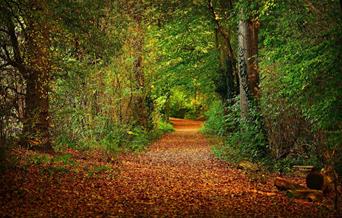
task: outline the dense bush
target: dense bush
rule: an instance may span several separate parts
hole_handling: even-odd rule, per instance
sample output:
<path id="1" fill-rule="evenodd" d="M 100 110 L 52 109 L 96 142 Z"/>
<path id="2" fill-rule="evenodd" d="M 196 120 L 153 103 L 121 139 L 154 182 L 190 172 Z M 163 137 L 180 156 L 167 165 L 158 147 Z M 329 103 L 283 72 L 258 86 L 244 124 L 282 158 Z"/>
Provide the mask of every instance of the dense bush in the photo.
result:
<path id="1" fill-rule="evenodd" d="M 238 98 L 234 102 L 234 104 L 224 108 L 220 103 L 215 103 L 212 108 L 208 113 L 208 119 L 205 123 L 204 128 L 204 133 L 217 134 L 226 138 L 224 144 L 215 148 L 214 151 L 219 157 L 231 161 L 238 161 L 243 159 L 260 160 L 266 157 L 268 149 L 262 126 L 261 117 L 252 105 L 250 107 L 250 115 L 249 119 L 242 119 L 240 115 L 240 108 Z M 226 111 L 227 115 L 224 115 L 224 110 Z"/>
<path id="2" fill-rule="evenodd" d="M 224 136 L 226 133 L 226 129 L 225 127 L 226 125 L 224 113 L 224 107 L 221 101 L 217 100 L 213 101 L 209 107 L 208 111 L 205 114 L 205 115 L 207 119 L 202 128 L 201 131 L 202 132 L 206 134 L 215 134 L 220 136 Z"/>

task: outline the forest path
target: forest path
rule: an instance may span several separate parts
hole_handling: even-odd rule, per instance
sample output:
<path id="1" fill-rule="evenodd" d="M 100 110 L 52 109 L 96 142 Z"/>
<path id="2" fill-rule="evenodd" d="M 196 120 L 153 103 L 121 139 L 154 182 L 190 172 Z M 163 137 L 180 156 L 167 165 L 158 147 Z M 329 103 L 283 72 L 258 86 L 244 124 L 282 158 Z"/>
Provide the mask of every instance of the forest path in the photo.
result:
<path id="1" fill-rule="evenodd" d="M 273 180 L 266 180 L 263 184 L 251 181 L 243 171 L 229 167 L 228 164 L 216 159 L 211 152 L 207 139 L 197 131 L 203 125 L 201 121 L 186 120 L 173 118 L 171 121 L 175 128 L 175 132 L 167 134 L 159 140 L 152 144 L 147 151 L 138 155 L 126 157 L 122 160 L 123 167 L 122 172 L 116 183 L 118 190 L 132 190 L 124 195 L 120 201 L 125 203 L 121 209 L 123 215 L 148 216 L 177 216 L 182 217 L 186 216 L 199 217 L 233 217 L 266 216 L 299 217 L 316 215 L 312 207 L 292 202 L 274 189 Z"/>
<path id="2" fill-rule="evenodd" d="M 160 139 L 155 141 L 145 152 L 121 154 L 117 160 L 108 162 L 101 152 L 94 156 L 85 156 L 85 153 L 70 149 L 66 151 L 71 159 L 65 159 L 65 156 L 53 156 L 22 149 L 13 150 L 17 163 L 2 174 L 0 178 L 0 217 L 319 217 L 317 204 L 290 199 L 275 189 L 273 183 L 275 175 L 269 175 L 261 181 L 253 174 L 249 174 L 215 158 L 210 150 L 210 146 L 206 138 L 198 132 L 202 122 L 189 120 L 171 119 L 177 131 L 165 135 Z"/>

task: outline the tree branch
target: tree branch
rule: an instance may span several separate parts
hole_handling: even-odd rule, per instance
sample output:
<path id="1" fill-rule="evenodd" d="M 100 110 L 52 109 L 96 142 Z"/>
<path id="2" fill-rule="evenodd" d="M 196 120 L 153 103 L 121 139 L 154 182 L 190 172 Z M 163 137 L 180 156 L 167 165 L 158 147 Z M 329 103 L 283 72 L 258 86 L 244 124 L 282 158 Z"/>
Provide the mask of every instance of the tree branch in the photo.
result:
<path id="1" fill-rule="evenodd" d="M 217 31 L 222 35 L 227 42 L 229 53 L 230 56 L 234 59 L 235 59 L 232 47 L 230 41 L 230 37 L 229 35 L 222 26 L 219 21 L 217 17 L 218 17 L 213 6 L 212 1 L 213 0 L 208 0 L 208 8 L 212 16 L 212 18 L 216 26 Z"/>

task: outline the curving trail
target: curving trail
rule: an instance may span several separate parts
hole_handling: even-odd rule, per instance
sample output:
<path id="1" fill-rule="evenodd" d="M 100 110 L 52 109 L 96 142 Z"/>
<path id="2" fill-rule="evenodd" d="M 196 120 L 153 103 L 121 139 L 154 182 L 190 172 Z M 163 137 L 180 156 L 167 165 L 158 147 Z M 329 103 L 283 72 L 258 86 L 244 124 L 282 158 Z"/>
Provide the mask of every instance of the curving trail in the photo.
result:
<path id="1" fill-rule="evenodd" d="M 159 140 L 152 144 L 147 151 L 137 154 L 130 154 L 122 155 L 117 163 L 110 164 L 112 168 L 118 169 L 118 174 L 112 175 L 107 174 L 89 177 L 80 173 L 63 174 L 59 173 L 51 174 L 42 174 L 40 170 L 33 166 L 25 170 L 5 174 L 2 187 L 7 186 L 7 190 L 0 190 L 0 216 L 12 217 L 319 217 L 317 205 L 289 199 L 274 189 L 272 176 L 262 183 L 251 180 L 245 172 L 231 167 L 226 163 L 219 161 L 212 155 L 209 144 L 205 137 L 197 131 L 203 122 L 178 119 L 171 119 L 177 131 L 165 135 Z M 88 167 L 88 162 L 77 162 L 82 169 Z M 84 161 L 81 157 L 80 161 Z"/>
<path id="2" fill-rule="evenodd" d="M 121 209 L 123 216 L 129 215 L 150 217 L 155 216 L 227 217 L 272 217 L 276 216 L 285 217 L 312 217 L 317 215 L 316 210 L 312 206 L 290 201 L 280 193 L 273 189 L 273 179 L 264 184 L 252 183 L 242 171 L 230 168 L 227 164 L 216 159 L 212 154 L 206 138 L 198 132 L 203 122 L 190 120 L 170 119 L 177 131 L 166 135 L 161 139 L 153 144 L 148 151 L 140 155 L 127 157 L 123 161 L 123 168 L 122 173 L 116 184 L 120 190 L 134 189 L 134 191 L 121 196 L 119 202 L 125 202 Z"/>

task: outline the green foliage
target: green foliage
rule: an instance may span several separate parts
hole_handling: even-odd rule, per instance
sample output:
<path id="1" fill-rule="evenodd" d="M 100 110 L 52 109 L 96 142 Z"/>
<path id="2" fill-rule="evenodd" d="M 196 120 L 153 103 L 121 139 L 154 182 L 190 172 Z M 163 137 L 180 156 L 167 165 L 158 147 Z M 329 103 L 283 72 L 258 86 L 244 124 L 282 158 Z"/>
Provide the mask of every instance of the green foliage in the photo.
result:
<path id="1" fill-rule="evenodd" d="M 201 130 L 201 132 L 205 133 L 206 134 L 215 134 L 221 136 L 226 135 L 226 125 L 224 111 L 224 107 L 221 101 L 217 100 L 213 101 L 209 107 L 208 111 L 204 114 L 207 118 Z"/>
<path id="2" fill-rule="evenodd" d="M 68 148 L 71 148 L 76 149 L 77 145 L 76 142 L 71 139 L 65 134 L 61 134 L 56 137 L 56 140 L 54 148 L 55 151 L 62 151 Z"/>
<path id="3" fill-rule="evenodd" d="M 161 132 L 165 133 L 174 131 L 174 128 L 172 124 L 163 120 L 159 120 L 158 124 L 158 128 Z"/>
<path id="4" fill-rule="evenodd" d="M 64 51 L 59 55 L 73 55 L 78 56 L 82 53 L 82 58 L 87 59 L 87 61 L 93 62 L 94 58 L 98 58 L 97 62 L 106 63 L 110 62 L 110 57 L 114 55 L 121 48 L 123 40 L 122 40 L 125 36 L 125 30 L 127 27 L 126 19 L 122 16 L 113 16 L 114 13 L 119 14 L 118 4 L 113 2 L 104 2 L 99 0 L 91 1 L 61 1 L 49 1 L 49 6 L 52 18 L 59 21 L 54 23 L 58 27 L 62 34 L 55 32 L 54 36 L 57 40 L 52 41 L 59 52 Z M 76 47 L 72 44 L 76 42 Z"/>
<path id="5" fill-rule="evenodd" d="M 233 147 L 238 150 L 240 155 L 243 157 L 253 160 L 259 160 L 263 157 L 264 157 L 267 149 L 266 148 L 265 139 L 263 133 L 261 132 L 260 125 L 256 122 L 251 123 L 247 121 L 241 121 L 240 126 L 240 131 L 235 132 L 230 134 L 227 140 L 228 145 Z"/>
<path id="6" fill-rule="evenodd" d="M 107 135 L 100 141 L 98 145 L 93 145 L 95 148 L 98 147 L 103 149 L 108 152 L 113 153 L 118 153 L 120 149 L 119 150 L 119 146 L 122 142 L 123 144 L 123 139 L 124 135 L 120 128 L 119 131 L 115 131 Z"/>
<path id="7" fill-rule="evenodd" d="M 238 150 L 238 149 L 233 148 L 232 146 L 229 146 L 226 144 L 222 145 L 215 145 L 212 147 L 212 151 L 215 156 L 220 159 L 228 162 L 237 163 L 245 159 L 245 157 L 241 156 L 241 155 Z"/>
<path id="8" fill-rule="evenodd" d="M 57 156 L 52 159 L 52 163 L 53 162 L 59 163 L 60 162 L 64 164 L 65 165 L 74 165 L 75 163 L 71 158 L 73 157 L 72 154 L 67 154 L 63 155 Z"/>
<path id="9" fill-rule="evenodd" d="M 143 150 L 148 143 L 149 141 L 148 135 L 146 131 L 139 127 L 134 127 L 129 133 L 131 139 L 129 145 L 128 144 L 129 149 L 133 150 L 134 151 L 139 151 Z"/>
<path id="10" fill-rule="evenodd" d="M 205 123 L 204 131 L 211 133 L 222 135 L 226 135 L 226 141 L 223 145 L 215 147 L 213 151 L 219 157 L 223 159 L 237 162 L 243 159 L 248 159 L 258 161 L 262 160 L 267 154 L 267 142 L 263 132 L 261 116 L 251 104 L 250 107 L 249 120 L 242 119 L 240 115 L 239 99 L 237 98 L 232 106 L 228 106 L 224 109 L 221 104 L 215 103 L 213 109 L 207 114 L 209 115 L 208 119 Z M 223 110 L 227 111 L 227 115 L 223 115 Z M 221 111 L 221 114 L 216 113 Z"/>
<path id="11" fill-rule="evenodd" d="M 180 118 L 195 119 L 203 115 L 203 109 L 204 99 L 201 99 L 201 96 L 192 96 L 192 94 L 187 93 L 186 89 L 185 91 L 184 91 L 179 88 L 176 88 L 172 90 L 170 99 L 169 100 L 169 113 L 168 111 L 169 116 L 174 117 Z"/>
<path id="12" fill-rule="evenodd" d="M 56 150 L 70 148 L 82 150 L 89 149 L 102 149 L 113 155 L 125 149 L 137 151 L 143 150 L 150 141 L 173 128 L 166 120 L 171 116 L 194 119 L 208 117 L 202 132 L 226 137 L 226 144 L 214 150 L 218 156 L 238 159 L 246 158 L 268 162 L 277 168 L 306 163 L 319 165 L 325 151 L 337 150 L 337 157 L 341 156 L 340 142 L 342 141 L 341 126 L 342 114 L 340 109 L 342 96 L 341 51 L 342 20 L 339 1 L 300 0 L 296 1 L 285 0 L 231 1 L 213 0 L 214 17 L 209 10 L 207 1 L 168 1 L 162 4 L 146 1 L 75 1 L 49 1 L 40 9 L 30 10 L 31 1 L 12 0 L 0 7 L 0 43 L 2 48 L 0 52 L 0 142 L 14 141 L 23 130 L 25 119 L 25 97 L 28 81 L 26 73 L 20 72 L 21 66 L 35 57 L 26 50 L 39 48 L 47 54 L 34 61 L 50 65 L 46 71 L 48 80 L 44 86 L 49 92 L 48 116 L 51 135 Z M 229 68 L 225 62 L 230 51 L 227 40 L 233 51 L 229 60 L 234 64 L 238 55 L 237 35 L 235 30 L 240 20 L 252 21 L 260 26 L 258 35 L 261 95 L 257 106 L 251 104 L 248 119 L 240 119 L 239 99 L 234 99 L 232 105 L 226 105 L 217 100 L 215 92 L 221 93 L 222 98 L 227 91 L 227 76 L 223 71 Z M 42 164 L 52 161 L 43 156 L 32 157 L 33 164 Z M 39 31 L 47 31 L 44 45 L 44 35 L 34 29 L 32 24 L 42 24 L 46 18 L 46 25 Z M 70 164 L 71 157 L 66 156 L 54 161 Z M 29 41 L 30 31 L 39 33 L 37 40 Z M 338 157 L 335 161 L 336 166 L 342 165 L 342 161 Z M 15 37 L 8 33 L 13 29 Z M 236 66 L 232 66 L 235 76 Z"/>
<path id="13" fill-rule="evenodd" d="M 51 159 L 48 155 L 44 154 L 39 154 L 32 156 L 29 161 L 33 164 L 38 165 L 49 163 L 51 160 Z"/>
<path id="14" fill-rule="evenodd" d="M 45 154 L 40 154 L 38 153 L 28 158 L 28 162 L 29 164 L 40 165 L 44 165 L 48 164 L 49 165 L 53 163 L 61 163 L 66 166 L 73 166 L 75 165 L 75 161 L 72 160 L 72 154 L 67 154 L 51 157 L 49 155 Z M 53 168 L 52 170 L 54 170 Z M 57 170 L 58 172 L 58 169 Z"/>
<path id="15" fill-rule="evenodd" d="M 236 26 L 242 14 L 242 19 L 257 18 L 261 24 L 259 35 L 261 87 L 262 93 L 260 103 L 260 112 L 256 113 L 254 109 L 250 110 L 251 116 L 248 120 L 240 120 L 238 104 L 227 109 L 225 123 L 219 125 L 230 133 L 227 139 L 226 145 L 215 148 L 214 152 L 221 157 L 229 160 L 234 159 L 248 158 L 261 160 L 273 169 L 286 171 L 296 164 L 308 164 L 320 166 L 325 162 L 334 162 L 335 166 L 339 166 L 341 161 L 336 158 L 330 161 L 323 157 L 324 153 L 336 150 L 340 157 L 341 126 L 342 114 L 340 110 L 342 90 L 340 85 L 342 81 L 341 66 L 341 20 L 339 2 L 313 1 L 309 4 L 304 1 L 257 1 L 252 4 L 239 0 L 235 5 L 232 16 Z M 264 136 L 267 132 L 267 141 Z M 260 127 L 266 128 L 266 132 Z"/>
<path id="16" fill-rule="evenodd" d="M 342 81 L 341 66 L 341 19 L 338 1 L 332 1 L 328 4 L 324 1 L 313 1 L 311 7 L 302 1 L 297 2 L 283 1 L 277 1 L 270 4 L 265 4 L 262 10 L 261 22 L 267 24 L 260 30 L 261 50 L 260 66 L 263 79 L 261 83 L 263 92 L 262 101 L 262 108 L 268 129 L 272 154 L 273 158 L 280 158 L 287 163 L 311 163 L 318 166 L 324 161 L 332 160 L 322 160 L 324 152 L 338 149 L 341 139 L 341 126 L 342 114 L 340 109 L 342 90 L 340 85 Z"/>
<path id="17" fill-rule="evenodd" d="M 249 119 L 244 119 L 240 118 L 240 113 L 235 113 L 239 111 L 236 110 L 238 102 L 234 105 L 230 107 L 231 113 L 227 116 L 226 121 L 229 129 L 233 129 L 233 131 L 228 135 L 226 143 L 227 145 L 232 147 L 238 151 L 240 156 L 253 160 L 259 160 L 263 158 L 267 153 L 267 143 L 266 139 L 264 135 L 261 117 L 260 115 L 252 105 L 249 106 Z M 229 126 L 232 124 L 237 125 L 237 120 L 239 120 L 237 128 L 234 126 Z"/>
<path id="18" fill-rule="evenodd" d="M 151 62 L 150 68 L 159 73 L 154 75 L 152 92 L 152 96 L 157 99 L 160 112 L 168 117 L 169 116 L 192 118 L 196 118 L 201 117 L 206 109 L 207 99 L 214 95 L 214 80 L 217 76 L 215 71 L 218 67 L 217 56 L 217 52 L 215 48 L 215 36 L 210 22 L 206 16 L 206 4 L 201 3 L 195 7 L 180 8 L 174 11 L 173 16 L 177 16 L 177 18 L 169 21 L 159 28 L 149 28 L 148 35 L 148 44 L 147 48 L 152 51 L 156 58 L 152 61 L 150 53 L 147 57 Z"/>

